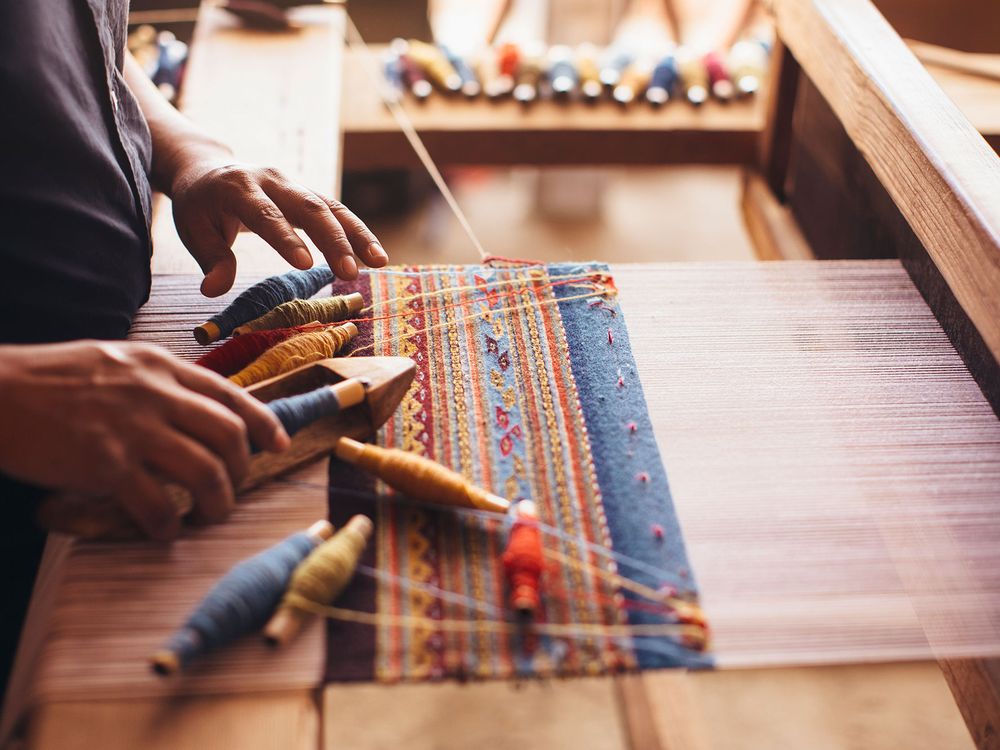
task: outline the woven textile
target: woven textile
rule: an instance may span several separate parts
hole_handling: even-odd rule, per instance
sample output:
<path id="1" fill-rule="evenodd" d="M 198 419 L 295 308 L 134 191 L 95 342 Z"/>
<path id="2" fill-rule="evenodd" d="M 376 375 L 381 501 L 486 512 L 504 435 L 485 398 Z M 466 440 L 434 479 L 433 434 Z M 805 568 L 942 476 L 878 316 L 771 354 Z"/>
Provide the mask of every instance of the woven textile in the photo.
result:
<path id="1" fill-rule="evenodd" d="M 536 621 L 581 626 L 580 632 L 561 635 L 498 632 L 490 623 L 515 620 L 508 606 L 501 556 L 508 530 L 504 519 L 383 499 L 388 491 L 334 460 L 331 465 L 331 520 L 339 525 L 355 512 L 374 514 L 377 531 L 363 563 L 377 569 L 377 576 L 358 576 L 338 605 L 392 617 L 379 626 L 329 621 L 327 679 L 396 681 L 457 677 L 494 678 L 539 674 L 596 674 L 619 669 L 708 665 L 711 657 L 685 647 L 677 636 L 623 636 L 623 625 L 671 623 L 671 617 L 599 573 L 608 570 L 656 589 L 667 587 L 694 601 L 697 596 L 622 318 L 607 267 L 593 264 L 496 265 L 399 269 L 364 274 L 356 283 L 335 283 L 334 294 L 359 291 L 373 323 L 363 325 L 351 351 L 358 355 L 401 355 L 415 359 L 417 375 L 398 412 L 378 434 L 377 443 L 425 454 L 511 500 L 530 498 L 538 505 L 548 566 L 543 576 L 543 609 Z M 434 627 L 441 619 L 472 621 L 467 631 Z M 601 634 L 604 626 L 619 626 L 612 635 Z"/>

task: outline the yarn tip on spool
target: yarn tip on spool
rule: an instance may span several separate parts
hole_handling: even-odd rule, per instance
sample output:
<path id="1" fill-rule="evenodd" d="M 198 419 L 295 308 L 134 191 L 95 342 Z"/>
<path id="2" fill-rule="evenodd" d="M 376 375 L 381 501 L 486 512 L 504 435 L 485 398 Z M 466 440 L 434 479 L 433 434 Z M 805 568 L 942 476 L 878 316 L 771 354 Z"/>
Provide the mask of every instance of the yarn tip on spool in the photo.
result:
<path id="1" fill-rule="evenodd" d="M 310 537 L 323 541 L 327 540 L 333 535 L 334 529 L 333 525 L 328 520 L 322 519 L 316 522 L 309 527 L 306 532 Z"/>
<path id="2" fill-rule="evenodd" d="M 194 338 L 200 345 L 205 346 L 218 340 L 221 336 L 221 332 L 218 326 L 209 320 L 197 326 L 194 330 Z"/>
<path id="3" fill-rule="evenodd" d="M 150 665 L 153 671 L 157 674 L 164 677 L 172 675 L 180 671 L 180 662 L 178 656 L 172 652 L 164 650 L 156 653 L 150 659 Z"/>

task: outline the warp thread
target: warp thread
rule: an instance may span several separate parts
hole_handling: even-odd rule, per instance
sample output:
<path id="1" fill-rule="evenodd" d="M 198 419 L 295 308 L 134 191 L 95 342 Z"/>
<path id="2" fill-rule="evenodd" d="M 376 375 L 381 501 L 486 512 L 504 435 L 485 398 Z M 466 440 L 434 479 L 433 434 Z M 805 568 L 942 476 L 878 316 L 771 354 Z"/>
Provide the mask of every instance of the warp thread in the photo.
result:
<path id="1" fill-rule="evenodd" d="M 415 499 L 434 504 L 478 509 L 504 513 L 509 509 L 509 501 L 471 483 L 463 476 L 429 459 L 407 451 L 379 447 L 341 437 L 334 452 L 338 458 L 361 468 L 376 476 L 391 487 Z"/>
<path id="2" fill-rule="evenodd" d="M 233 375 L 251 363 L 270 348 L 300 333 L 324 328 L 327 324 L 315 322 L 306 325 L 289 328 L 257 331 L 229 339 L 219 346 L 200 357 L 194 363 L 227 377 Z"/>
<path id="3" fill-rule="evenodd" d="M 362 514 L 351 518 L 346 525 L 331 538 L 316 548 L 296 567 L 278 610 L 265 628 L 265 635 L 272 644 L 283 644 L 295 637 L 304 622 L 313 616 L 300 606 L 298 602 L 306 602 L 315 605 L 331 605 L 348 585 L 357 570 L 358 563 L 373 530 L 373 523 Z"/>
<path id="4" fill-rule="evenodd" d="M 540 591 L 540 581 L 544 566 L 543 548 L 535 504 L 529 500 L 523 500 L 515 505 L 515 520 L 510 532 L 508 544 L 501 558 L 511 591 L 510 600 L 511 606 L 523 616 L 531 616 L 541 604 Z"/>
<path id="5" fill-rule="evenodd" d="M 328 327 L 322 330 L 300 333 L 271 348 L 243 369 L 229 378 L 232 382 L 244 387 L 291 371 L 306 364 L 330 357 L 345 346 L 357 333 L 357 328 L 352 322 L 343 325 Z"/>
<path id="6" fill-rule="evenodd" d="M 233 330 L 233 335 L 238 336 L 254 331 L 300 326 L 315 321 L 323 323 L 331 323 L 344 320 L 360 308 L 360 304 L 354 304 L 354 299 L 361 303 L 360 295 L 346 295 L 312 300 L 306 299 L 294 299 L 280 304 L 268 312 L 241 325 Z"/>
<path id="7" fill-rule="evenodd" d="M 184 625 L 171 636 L 162 650 L 152 657 L 153 669 L 161 674 L 168 674 L 185 667 L 202 654 L 230 643 L 238 638 L 261 628 L 279 603 L 294 569 L 331 530 L 327 523 L 324 531 L 295 533 L 273 546 L 235 565 L 210 590 L 191 614 Z"/>
<path id="8" fill-rule="evenodd" d="M 271 310 L 283 303 L 291 300 L 308 298 L 333 281 L 334 275 L 327 265 L 320 265 L 306 270 L 297 270 L 267 278 L 246 289 L 222 311 L 209 319 L 208 323 L 213 324 L 218 330 L 218 334 L 213 337 L 199 336 L 200 328 L 195 330 L 195 337 L 203 344 L 229 336 L 236 327 L 255 319 L 264 312 Z"/>

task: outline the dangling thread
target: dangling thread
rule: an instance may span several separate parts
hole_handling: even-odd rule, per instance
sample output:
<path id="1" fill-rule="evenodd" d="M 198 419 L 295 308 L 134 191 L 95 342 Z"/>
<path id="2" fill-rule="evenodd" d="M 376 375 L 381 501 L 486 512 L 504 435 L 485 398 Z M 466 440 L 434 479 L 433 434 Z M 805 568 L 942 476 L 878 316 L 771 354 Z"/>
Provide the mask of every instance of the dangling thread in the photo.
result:
<path id="1" fill-rule="evenodd" d="M 324 329 L 327 324 L 315 322 L 302 326 L 253 332 L 229 339 L 219 346 L 203 355 L 194 363 L 227 377 L 240 371 L 272 347 L 300 333 Z"/>
<path id="2" fill-rule="evenodd" d="M 302 601 L 320 605 L 332 604 L 346 587 L 356 572 L 359 560 L 372 533 L 373 525 L 370 519 L 362 515 L 356 515 L 336 534 L 312 551 L 295 569 L 279 608 L 264 629 L 265 638 L 272 645 L 285 645 L 293 639 L 313 615 L 297 605 Z"/>
<path id="3" fill-rule="evenodd" d="M 343 296 L 336 296 L 312 300 L 294 299 L 283 303 L 266 313 L 234 329 L 232 335 L 237 336 L 254 331 L 292 327 L 304 325 L 314 321 L 324 323 L 332 323 L 344 320 L 357 313 L 363 305 L 363 298 L 358 292 Z"/>
<path id="4" fill-rule="evenodd" d="M 334 275 L 327 265 L 320 265 L 306 270 L 297 270 L 267 278 L 246 289 L 222 311 L 194 329 L 194 336 L 198 343 L 205 345 L 230 335 L 236 327 L 253 319 L 289 300 L 309 298 L 334 279 Z"/>
<path id="5" fill-rule="evenodd" d="M 306 364 L 330 357 L 342 348 L 357 335 L 358 329 L 352 322 L 339 326 L 333 326 L 317 331 L 310 331 L 296 335 L 279 344 L 267 351 L 242 370 L 229 378 L 232 382 L 244 387 L 291 371 Z"/>
<path id="6" fill-rule="evenodd" d="M 359 41 L 360 45 L 362 66 L 373 85 L 399 126 L 402 132 L 433 181 L 475 249 L 481 258 L 485 259 L 489 256 L 430 155 L 406 111 L 398 102 L 394 101 L 382 85 L 383 76 L 379 64 L 365 43 L 351 17 L 347 15 L 347 32 Z M 352 42 L 345 34 L 345 41 Z"/>
<path id="7" fill-rule="evenodd" d="M 540 579 L 544 568 L 543 549 L 535 504 L 528 499 L 514 505 L 515 519 L 507 546 L 501 558 L 511 591 L 510 600 L 512 608 L 523 616 L 529 617 L 533 615 L 540 605 Z"/>
<path id="8" fill-rule="evenodd" d="M 237 564 L 214 585 L 191 614 L 186 622 L 151 659 L 152 668 L 159 674 L 168 675 L 186 667 L 195 659 L 209 651 L 227 645 L 241 636 L 258 630 L 265 624 L 279 602 L 295 567 L 321 542 L 332 534 L 332 527 L 327 521 L 319 521 L 306 531 L 293 534 L 277 544 Z"/>
<path id="9" fill-rule="evenodd" d="M 335 449 L 336 456 L 343 461 L 357 466 L 376 476 L 390 486 L 410 497 L 433 504 L 473 508 L 501 513 L 506 513 L 510 505 L 509 501 L 472 484 L 461 475 L 429 459 L 403 450 L 383 448 L 341 437 Z"/>

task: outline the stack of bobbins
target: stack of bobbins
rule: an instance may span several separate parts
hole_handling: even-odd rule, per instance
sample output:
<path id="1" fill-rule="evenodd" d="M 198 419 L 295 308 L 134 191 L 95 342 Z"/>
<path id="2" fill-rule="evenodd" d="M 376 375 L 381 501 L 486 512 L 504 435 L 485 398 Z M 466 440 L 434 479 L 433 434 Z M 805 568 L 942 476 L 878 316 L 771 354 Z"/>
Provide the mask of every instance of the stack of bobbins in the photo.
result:
<path id="1" fill-rule="evenodd" d="M 265 624 L 284 593 L 294 570 L 319 545 L 331 536 L 333 527 L 324 520 L 316 523 L 307 530 L 291 536 L 271 547 L 235 565 L 213 587 L 189 616 L 184 625 L 173 634 L 163 648 L 155 653 L 150 660 L 153 671 L 162 676 L 168 676 L 181 670 L 205 653 L 227 645 L 240 637 L 257 631 Z"/>

